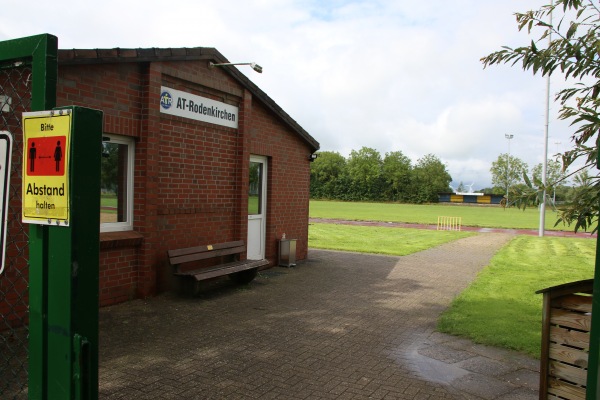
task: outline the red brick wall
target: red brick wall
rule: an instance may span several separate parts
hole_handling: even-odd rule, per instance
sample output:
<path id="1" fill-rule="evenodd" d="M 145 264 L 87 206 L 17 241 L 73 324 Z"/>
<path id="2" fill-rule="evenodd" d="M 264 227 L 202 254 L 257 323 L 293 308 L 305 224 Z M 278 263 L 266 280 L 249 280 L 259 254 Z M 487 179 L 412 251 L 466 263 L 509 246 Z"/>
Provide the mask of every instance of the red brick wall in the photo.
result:
<path id="1" fill-rule="evenodd" d="M 307 145 L 296 135 L 275 118 L 272 113 L 259 103 L 255 102 L 252 109 L 252 126 L 249 138 L 249 146 L 251 154 L 265 155 L 269 156 L 268 191 L 267 211 L 268 209 L 266 252 L 270 259 L 277 260 L 278 241 L 284 232 L 288 239 L 297 239 L 297 259 L 305 259 L 307 251 L 310 163 L 307 158 L 311 152 Z"/>
<path id="2" fill-rule="evenodd" d="M 100 274 L 99 278 L 100 296 L 104 304 L 112 304 L 126 301 L 134 298 L 137 286 L 137 250 L 133 247 L 107 250 L 103 250 L 100 255 Z"/>
<path id="3" fill-rule="evenodd" d="M 125 63 L 121 64 L 88 65 L 80 66 L 59 66 L 59 78 L 57 92 L 57 106 L 79 105 L 104 111 L 104 130 L 108 133 L 130 136 L 139 137 L 141 133 L 141 122 L 143 114 L 143 93 L 147 79 L 146 64 Z"/>
<path id="4" fill-rule="evenodd" d="M 144 197 L 146 173 L 142 167 L 145 158 L 144 147 L 141 143 L 145 142 L 142 127 L 144 116 L 146 83 L 148 79 L 147 65 L 128 62 L 124 64 L 88 65 L 82 66 L 59 66 L 59 77 L 57 91 L 57 106 L 78 105 L 102 110 L 104 114 L 104 133 L 136 137 L 136 163 L 134 175 L 134 229 L 142 233 L 146 230 L 143 216 L 145 196 Z M 107 305 L 134 299 L 138 286 L 139 246 L 117 246 L 113 244 L 110 248 L 101 250 L 100 263 L 100 305 Z"/>
<path id="5" fill-rule="evenodd" d="M 166 259 L 166 249 L 184 247 L 246 238 L 248 166 L 250 154 L 268 156 L 267 235 L 266 255 L 274 266 L 277 261 L 277 240 L 284 233 L 290 238 L 297 238 L 297 259 L 305 258 L 307 250 L 309 170 L 310 147 L 221 69 L 208 69 L 206 62 L 171 62 L 146 64 L 131 63 L 59 67 L 58 105 L 79 105 L 104 110 L 104 132 L 136 137 L 134 204 L 134 230 L 142 235 L 142 240 L 120 243 L 104 234 L 100 262 L 100 293 L 102 306 L 139 297 L 145 297 L 170 288 L 171 271 Z M 159 113 L 158 103 L 161 85 L 226 102 L 240 108 L 240 126 L 238 130 Z"/>

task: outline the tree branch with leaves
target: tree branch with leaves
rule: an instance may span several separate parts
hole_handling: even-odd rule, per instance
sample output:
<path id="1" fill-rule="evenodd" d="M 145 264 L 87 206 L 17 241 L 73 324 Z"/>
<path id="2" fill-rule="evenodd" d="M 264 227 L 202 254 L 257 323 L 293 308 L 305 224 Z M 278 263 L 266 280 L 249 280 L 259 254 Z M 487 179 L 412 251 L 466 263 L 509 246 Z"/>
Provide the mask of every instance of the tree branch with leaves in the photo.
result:
<path id="1" fill-rule="evenodd" d="M 597 164 L 600 121 L 599 109 L 600 103 L 600 2 L 591 0 L 556 0 L 555 4 L 544 5 L 538 10 L 515 14 L 519 31 L 526 29 L 530 35 L 537 33 L 538 37 L 525 46 L 515 48 L 505 47 L 481 59 L 485 69 L 490 65 L 503 64 L 520 65 L 524 69 L 543 76 L 561 74 L 567 82 L 575 81 L 572 87 L 560 90 L 554 98 L 561 106 L 558 118 L 569 121 L 574 130 L 572 136 L 572 148 L 560 155 L 564 172 L 577 161 L 584 164 L 579 170 L 588 170 Z M 560 210 L 557 223 L 574 224 L 574 230 L 593 228 L 594 233 L 598 228 L 598 194 L 600 190 L 600 178 L 597 172 L 592 176 L 588 175 L 587 190 L 582 191 L 576 200 Z M 539 193 L 547 189 L 539 183 L 534 193 L 527 191 L 520 197 L 522 206 L 541 201 Z M 533 188 L 531 181 L 525 178 L 528 187 Z M 550 15 L 554 18 L 551 24 Z"/>

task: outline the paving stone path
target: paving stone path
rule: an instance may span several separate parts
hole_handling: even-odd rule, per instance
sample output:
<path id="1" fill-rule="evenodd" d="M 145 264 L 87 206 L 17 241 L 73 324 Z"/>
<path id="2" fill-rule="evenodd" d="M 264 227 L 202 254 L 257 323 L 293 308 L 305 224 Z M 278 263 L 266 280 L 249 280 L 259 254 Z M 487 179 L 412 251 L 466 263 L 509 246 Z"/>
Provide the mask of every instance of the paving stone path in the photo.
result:
<path id="1" fill-rule="evenodd" d="M 433 332 L 437 317 L 512 236 L 507 234 L 487 233 L 463 239 L 405 257 L 394 257 L 319 250 L 310 250 L 308 259 L 293 268 L 274 268 L 263 272 L 247 287 L 235 287 L 226 280 L 211 284 L 196 298 L 182 297 L 172 293 L 101 309 L 100 330 L 100 398 L 107 399 L 433 399 L 537 399 L 537 361 L 516 353 L 475 345 L 466 340 Z"/>

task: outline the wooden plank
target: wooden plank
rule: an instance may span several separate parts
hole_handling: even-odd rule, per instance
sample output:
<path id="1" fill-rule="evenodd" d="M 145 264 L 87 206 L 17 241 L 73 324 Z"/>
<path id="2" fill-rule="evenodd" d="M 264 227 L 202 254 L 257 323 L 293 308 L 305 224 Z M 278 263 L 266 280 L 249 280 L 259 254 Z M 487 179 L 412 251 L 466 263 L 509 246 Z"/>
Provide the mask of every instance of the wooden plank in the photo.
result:
<path id="1" fill-rule="evenodd" d="M 591 313 L 592 309 L 592 296 L 588 296 L 572 294 L 553 299 L 551 303 L 553 307 L 557 308 L 561 308 L 586 313 Z"/>
<path id="2" fill-rule="evenodd" d="M 233 273 L 247 270 L 251 269 L 256 268 L 249 265 L 241 265 L 231 266 L 210 271 L 198 273 L 194 277 L 196 281 L 200 281 L 217 277 L 228 275 Z"/>
<path id="3" fill-rule="evenodd" d="M 567 327 L 584 331 L 589 332 L 591 325 L 591 315 L 579 313 L 571 311 L 553 308 L 551 311 L 551 318 L 550 323 L 555 325 L 559 325 L 563 327 Z"/>
<path id="4" fill-rule="evenodd" d="M 232 267 L 248 265 L 247 260 L 242 261 L 235 261 L 208 267 L 198 268 L 196 269 L 179 272 L 174 273 L 174 275 L 183 276 L 190 276 L 201 275 L 204 273 L 210 273 L 214 271 L 221 271 L 228 267 Z"/>
<path id="5" fill-rule="evenodd" d="M 587 383 L 587 370 L 585 369 L 575 367 L 555 361 L 550 361 L 549 366 L 549 375 L 553 377 L 568 381 L 573 383 L 573 384 L 585 386 Z"/>
<path id="6" fill-rule="evenodd" d="M 570 330 L 556 326 L 550 326 L 550 340 L 558 344 L 562 344 L 575 347 L 586 350 L 589 350 L 589 333 L 578 331 Z"/>
<path id="7" fill-rule="evenodd" d="M 243 246 L 229 248 L 217 249 L 209 251 L 192 254 L 189 254 L 170 258 L 170 264 L 175 265 L 191 262 L 214 258 L 226 255 L 238 254 L 245 253 L 247 247 Z"/>
<path id="8" fill-rule="evenodd" d="M 568 363 L 584 369 L 588 367 L 588 353 L 584 351 L 563 346 L 555 343 L 550 344 L 549 356 L 551 359 Z"/>
<path id="9" fill-rule="evenodd" d="M 212 244 L 205 245 L 185 248 L 168 250 L 169 257 L 176 257 L 191 254 L 199 253 L 207 251 L 217 250 L 226 248 L 242 246 L 244 245 L 244 241 L 231 241 L 233 242 L 228 242 Z"/>
<path id="10" fill-rule="evenodd" d="M 265 259 L 261 260 L 247 260 L 232 262 L 213 267 L 175 273 L 175 275 L 184 276 L 193 276 L 198 281 L 217 277 L 226 275 L 237 272 L 260 267 L 263 266 L 268 265 L 269 261 Z"/>
<path id="11" fill-rule="evenodd" d="M 557 396 L 559 396 L 564 399 L 575 400 L 585 400 L 586 392 L 585 388 L 557 380 L 558 379 L 551 378 L 549 381 L 548 393 Z"/>
<path id="12" fill-rule="evenodd" d="M 226 265 L 219 269 L 208 272 L 202 272 L 193 276 L 198 281 L 231 274 L 237 272 L 253 269 L 268 264 L 268 260 L 253 260 L 250 262 L 246 262 L 239 264 L 235 263 L 231 263 L 232 265 Z"/>
<path id="13" fill-rule="evenodd" d="M 548 293 L 544 293 L 543 298 L 542 321 L 542 335 L 540 367 L 540 372 L 539 391 L 540 399 L 546 398 L 548 395 L 548 372 L 549 356 L 550 334 L 549 330 L 550 326 L 550 301 L 551 299 Z"/>
<path id="14" fill-rule="evenodd" d="M 593 289 L 593 279 L 588 279 L 586 280 L 578 281 L 547 288 L 540 290 L 536 291 L 537 294 L 549 294 L 553 298 L 559 297 L 570 294 L 577 293 L 592 293 Z"/>

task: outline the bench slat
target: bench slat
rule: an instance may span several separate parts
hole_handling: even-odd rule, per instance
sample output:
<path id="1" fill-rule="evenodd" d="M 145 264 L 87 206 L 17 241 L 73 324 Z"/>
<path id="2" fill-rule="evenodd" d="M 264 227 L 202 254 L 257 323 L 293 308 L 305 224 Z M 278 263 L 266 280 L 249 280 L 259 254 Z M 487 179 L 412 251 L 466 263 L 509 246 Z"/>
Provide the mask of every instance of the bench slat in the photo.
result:
<path id="1" fill-rule="evenodd" d="M 218 250 L 226 248 L 244 246 L 244 242 L 240 240 L 241 241 L 236 241 L 221 243 L 210 245 L 197 246 L 193 247 L 184 248 L 180 249 L 168 250 L 168 254 L 169 258 L 181 256 L 190 254 L 201 253 L 214 250 Z"/>
<path id="2" fill-rule="evenodd" d="M 246 260 L 227 263 L 213 268 L 206 268 L 182 272 L 176 272 L 175 275 L 184 276 L 193 276 L 198 281 L 211 278 L 229 274 L 232 273 L 246 270 L 260 267 L 269 264 L 268 260 L 262 259 L 264 260 Z"/>
<path id="3" fill-rule="evenodd" d="M 196 253 L 173 257 L 172 255 L 169 260 L 172 265 L 176 265 L 188 262 L 190 262 L 213 258 L 222 256 L 227 255 L 243 253 L 246 251 L 246 246 L 242 244 L 242 246 L 222 248 L 223 249 L 215 249 L 203 252 Z"/>
<path id="4" fill-rule="evenodd" d="M 228 275 L 237 282 L 241 283 L 245 283 L 253 279 L 255 272 L 251 275 L 235 275 L 236 273 L 250 270 L 257 270 L 261 267 L 269 264 L 269 261 L 265 259 L 259 260 L 238 260 L 246 254 L 246 246 L 244 241 L 227 242 L 172 250 L 168 250 L 169 263 L 175 267 L 174 275 L 192 277 L 197 281 Z M 220 264 L 199 268 L 197 265 L 195 269 L 184 271 L 179 270 L 181 266 L 187 263 L 210 259 L 218 259 L 222 256 L 228 255 L 234 256 L 235 260 L 231 262 L 231 258 L 224 263 L 222 258 Z"/>

